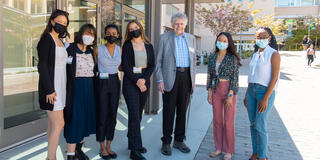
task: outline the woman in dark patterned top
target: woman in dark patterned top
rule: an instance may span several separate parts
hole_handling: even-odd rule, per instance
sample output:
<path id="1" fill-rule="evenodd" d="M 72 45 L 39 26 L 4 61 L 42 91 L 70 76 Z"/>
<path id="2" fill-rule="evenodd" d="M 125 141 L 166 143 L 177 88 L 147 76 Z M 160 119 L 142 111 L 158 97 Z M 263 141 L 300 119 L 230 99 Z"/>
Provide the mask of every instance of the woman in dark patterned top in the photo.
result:
<path id="1" fill-rule="evenodd" d="M 214 134 L 214 138 L 216 150 L 210 154 L 211 157 L 215 157 L 219 156 L 222 152 L 226 153 L 223 159 L 226 160 L 231 160 L 233 155 L 235 152 L 235 132 L 234 125 L 235 121 L 236 101 L 236 96 L 238 89 L 238 81 L 240 62 L 240 57 L 236 52 L 234 43 L 230 34 L 225 32 L 222 32 L 217 36 L 216 49 L 215 53 L 209 56 L 208 71 L 207 87 L 208 91 L 208 102 L 213 105 L 214 123 L 213 122 Z"/>

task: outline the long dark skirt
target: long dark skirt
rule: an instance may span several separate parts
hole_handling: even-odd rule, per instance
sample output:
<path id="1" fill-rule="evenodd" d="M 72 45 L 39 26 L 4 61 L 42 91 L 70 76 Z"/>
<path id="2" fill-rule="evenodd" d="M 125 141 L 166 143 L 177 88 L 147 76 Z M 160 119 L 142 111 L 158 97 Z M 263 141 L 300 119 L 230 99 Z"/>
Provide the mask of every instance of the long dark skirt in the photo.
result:
<path id="1" fill-rule="evenodd" d="M 72 121 L 70 125 L 66 124 L 64 130 L 64 137 L 66 138 L 66 142 L 69 143 L 78 143 L 82 141 L 84 137 L 88 137 L 91 134 L 95 134 L 96 130 L 96 122 L 95 103 L 93 83 L 93 79 L 91 78 L 80 77 L 75 79 L 74 86 L 74 98 L 73 102 Z"/>

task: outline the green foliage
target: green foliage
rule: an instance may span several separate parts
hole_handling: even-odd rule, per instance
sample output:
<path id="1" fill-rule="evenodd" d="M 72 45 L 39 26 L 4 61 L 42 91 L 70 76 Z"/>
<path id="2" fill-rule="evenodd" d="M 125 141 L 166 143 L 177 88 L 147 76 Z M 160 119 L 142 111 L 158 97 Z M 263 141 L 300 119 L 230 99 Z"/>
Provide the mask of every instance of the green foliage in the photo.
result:
<path id="1" fill-rule="evenodd" d="M 252 57 L 252 56 L 254 52 L 253 50 L 244 51 L 244 49 L 241 53 L 241 57 L 242 59 L 246 59 Z"/>

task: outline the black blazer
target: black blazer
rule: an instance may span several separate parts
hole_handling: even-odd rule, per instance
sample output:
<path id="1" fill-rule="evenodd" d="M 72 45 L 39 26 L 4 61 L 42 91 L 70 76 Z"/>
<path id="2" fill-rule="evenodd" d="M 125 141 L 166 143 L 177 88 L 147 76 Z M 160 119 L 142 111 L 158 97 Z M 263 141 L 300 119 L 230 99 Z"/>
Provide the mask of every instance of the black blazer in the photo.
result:
<path id="1" fill-rule="evenodd" d="M 144 71 L 142 75 L 134 74 L 133 72 L 133 68 L 135 65 L 134 50 L 131 41 L 126 41 L 123 46 L 122 49 L 122 68 L 124 72 L 124 76 L 131 80 L 135 85 L 138 80 L 138 79 L 143 78 L 147 81 L 149 80 L 151 75 L 152 75 L 155 65 L 154 50 L 153 46 L 149 43 L 145 43 L 145 45 L 147 56 L 147 67 L 145 71 Z"/>
<path id="2" fill-rule="evenodd" d="M 43 35 L 38 43 L 37 48 L 38 55 L 39 59 L 38 65 L 39 79 L 38 88 L 39 100 L 40 108 L 44 110 L 53 110 L 54 105 L 46 102 L 46 95 L 51 94 L 55 92 L 54 85 L 54 80 L 55 60 L 55 49 L 56 45 L 53 39 L 49 33 L 47 33 Z"/>
<path id="3" fill-rule="evenodd" d="M 76 50 L 77 44 L 75 43 L 71 43 L 67 49 L 68 55 L 68 57 L 71 56 L 73 57 L 72 62 L 71 64 L 67 64 L 67 83 L 66 102 L 66 106 L 64 109 L 64 119 L 66 124 L 71 124 L 72 118 L 73 105 L 74 91 L 74 82 L 76 78 L 76 55 Z M 93 70 L 95 76 L 93 77 L 94 83 L 95 86 L 96 84 L 97 67 L 96 62 Z M 94 62 L 94 54 L 93 50 L 90 49 L 90 51 L 92 55 Z M 95 89 L 94 94 L 95 92 L 95 97 L 97 97 L 96 94 L 97 93 L 96 88 L 98 87 L 94 86 Z"/>

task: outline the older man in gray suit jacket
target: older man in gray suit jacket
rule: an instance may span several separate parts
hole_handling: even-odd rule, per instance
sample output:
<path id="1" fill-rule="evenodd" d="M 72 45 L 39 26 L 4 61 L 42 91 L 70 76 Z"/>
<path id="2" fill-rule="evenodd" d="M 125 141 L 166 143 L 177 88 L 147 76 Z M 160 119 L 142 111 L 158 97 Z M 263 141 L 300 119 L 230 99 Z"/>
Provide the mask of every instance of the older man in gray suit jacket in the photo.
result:
<path id="1" fill-rule="evenodd" d="M 178 149 L 184 153 L 189 153 L 190 149 L 183 141 L 185 138 L 186 113 L 189 101 L 195 85 L 195 53 L 196 41 L 194 36 L 184 32 L 188 20 L 186 15 L 182 13 L 177 13 L 172 17 L 171 21 L 174 31 L 172 31 L 162 34 L 159 43 L 155 71 L 160 91 L 163 95 L 163 128 L 162 147 L 161 152 L 165 155 L 172 155 L 171 145 L 173 128 L 175 113 L 176 115 L 176 122 L 174 134 L 174 142 L 173 147 Z"/>

